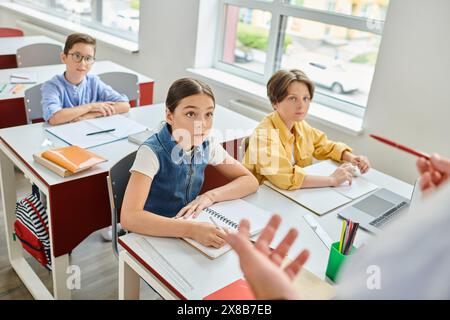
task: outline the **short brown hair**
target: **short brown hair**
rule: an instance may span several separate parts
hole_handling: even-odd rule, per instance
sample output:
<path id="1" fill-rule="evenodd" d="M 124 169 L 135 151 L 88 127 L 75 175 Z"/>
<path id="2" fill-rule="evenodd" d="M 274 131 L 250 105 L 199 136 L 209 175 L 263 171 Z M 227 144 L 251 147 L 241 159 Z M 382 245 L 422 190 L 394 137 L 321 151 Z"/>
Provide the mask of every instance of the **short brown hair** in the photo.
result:
<path id="1" fill-rule="evenodd" d="M 305 84 L 308 88 L 312 99 L 314 94 L 315 86 L 314 84 L 303 71 L 296 69 L 290 70 L 280 70 L 273 74 L 267 84 L 267 95 L 270 101 L 273 105 L 280 102 L 285 99 L 288 94 L 288 87 L 292 82 L 297 81 Z"/>
<path id="2" fill-rule="evenodd" d="M 166 101 L 166 106 L 172 113 L 176 108 L 181 100 L 187 97 L 198 94 L 206 94 L 212 99 L 215 107 L 215 100 L 214 95 L 210 87 L 205 83 L 199 80 L 191 78 L 182 78 L 175 81 L 171 86 L 168 91 Z"/>
<path id="3" fill-rule="evenodd" d="M 65 43 L 64 49 L 64 53 L 66 56 L 69 52 L 69 51 L 74 45 L 78 43 L 82 43 L 90 45 L 92 45 L 94 49 L 94 54 L 96 50 L 96 39 L 87 34 L 79 33 L 73 33 L 68 36 Z"/>

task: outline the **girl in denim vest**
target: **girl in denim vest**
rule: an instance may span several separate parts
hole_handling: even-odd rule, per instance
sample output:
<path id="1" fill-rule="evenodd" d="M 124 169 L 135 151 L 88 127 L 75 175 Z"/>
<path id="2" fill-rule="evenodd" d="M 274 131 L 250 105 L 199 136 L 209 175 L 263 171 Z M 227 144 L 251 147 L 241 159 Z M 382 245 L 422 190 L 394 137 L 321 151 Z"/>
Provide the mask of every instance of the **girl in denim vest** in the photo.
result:
<path id="1" fill-rule="evenodd" d="M 175 81 L 169 89 L 166 101 L 166 122 L 159 131 L 148 139 L 138 150 L 134 164 L 130 170 L 131 176 L 125 194 L 121 214 L 122 227 L 130 231 L 147 235 L 166 237 L 182 237 L 191 238 L 204 245 L 218 248 L 224 245 L 225 232 L 211 223 L 199 222 L 186 218 L 192 215 L 196 216 L 205 208 L 217 202 L 240 198 L 256 191 L 259 183 L 246 168 L 227 153 L 220 144 L 208 135 L 212 125 L 215 106 L 214 96 L 209 86 L 202 82 L 191 78 L 184 78 Z M 228 184 L 199 195 L 204 179 L 204 170 L 208 164 L 214 166 L 218 171 L 231 180 Z"/>

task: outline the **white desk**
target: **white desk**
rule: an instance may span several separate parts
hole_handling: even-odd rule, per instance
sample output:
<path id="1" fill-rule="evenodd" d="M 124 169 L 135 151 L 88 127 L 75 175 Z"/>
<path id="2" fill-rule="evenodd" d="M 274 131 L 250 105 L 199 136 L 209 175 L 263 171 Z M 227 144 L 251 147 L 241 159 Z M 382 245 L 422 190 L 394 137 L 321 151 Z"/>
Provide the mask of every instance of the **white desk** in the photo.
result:
<path id="1" fill-rule="evenodd" d="M 133 244 L 137 239 L 143 237 L 136 234 L 129 234 L 119 238 L 119 243 L 126 249 L 119 254 L 119 299 L 137 299 L 139 295 L 139 277 L 143 278 L 163 297 L 167 299 L 199 299 L 221 288 L 242 276 L 236 254 L 230 251 L 218 259 L 210 260 L 180 239 L 159 238 L 149 237 L 154 244 L 154 248 L 173 265 L 179 275 L 192 286 L 180 285 L 181 281 L 168 277 L 167 268 L 156 262 L 152 263 L 142 258 L 146 255 L 140 248 Z M 289 252 L 289 257 L 293 258 L 302 250 L 306 248 L 310 251 L 310 258 L 304 267 L 322 279 L 325 279 L 325 273 L 329 255 L 329 251 L 320 239 L 305 221 L 303 215 L 309 213 L 314 217 L 334 241 L 338 241 L 342 224 L 336 214 L 341 210 L 345 210 L 346 205 L 320 217 L 263 184 L 258 192 L 243 199 L 273 213 L 279 213 L 282 217 L 282 224 L 272 244 L 277 245 L 291 227 L 299 230 L 299 236 Z M 377 185 L 394 191 L 405 197 L 411 198 L 413 186 L 375 170 L 371 169 L 366 175 L 367 179 Z M 361 229 L 358 233 L 355 242 L 356 248 L 373 237 L 367 232 Z"/>
<path id="2" fill-rule="evenodd" d="M 0 37 L 0 69 L 9 68 L 16 68 L 17 66 L 16 55 L 17 49 L 31 44 L 40 43 L 47 43 L 60 45 L 63 49 L 63 44 L 48 37 L 44 36 L 23 36 L 19 37 Z"/>
<path id="3" fill-rule="evenodd" d="M 46 36 L 23 36 L 19 37 L 0 37 L 0 55 L 15 55 L 18 49 L 25 46 L 38 43 L 46 43 L 60 45 L 62 49 L 64 44 Z"/>
<path id="4" fill-rule="evenodd" d="M 15 68 L 9 69 L 4 69 L 0 70 L 0 86 L 7 82 L 7 86 L 0 94 L 0 128 L 8 127 L 16 125 L 21 125 L 27 123 L 25 108 L 23 99 L 24 95 L 24 90 L 31 87 L 45 82 L 49 80 L 54 76 L 58 74 L 62 74 L 66 68 L 65 64 L 51 65 L 22 68 L 20 70 Z M 91 73 L 96 75 L 108 72 L 127 72 L 137 75 L 140 86 L 140 101 L 141 105 L 148 105 L 153 103 L 153 90 L 154 80 L 144 75 L 110 61 L 99 61 L 94 63 Z M 24 85 L 25 89 L 15 94 L 9 92 L 14 85 L 9 83 L 10 75 L 17 72 L 24 73 L 32 73 L 37 75 L 37 83 Z"/>
<path id="5" fill-rule="evenodd" d="M 24 98 L 24 90 L 15 94 L 9 92 L 10 87 L 14 86 L 13 84 L 9 84 L 11 74 L 18 73 L 31 73 L 37 75 L 37 83 L 29 84 L 25 84 L 25 89 L 45 82 L 49 80 L 54 76 L 59 74 L 63 74 L 66 69 L 66 64 L 59 64 L 55 65 L 51 65 L 28 67 L 17 69 L 18 68 L 4 69 L 0 70 L 0 84 L 7 83 L 10 85 L 0 94 L 0 99 L 5 99 Z M 94 74 L 97 75 L 108 72 L 125 72 L 135 74 L 138 76 L 138 83 L 145 83 L 154 82 L 154 80 L 142 74 L 136 72 L 111 61 L 98 61 L 93 64 L 90 74 Z"/>
<path id="6" fill-rule="evenodd" d="M 70 299 L 70 291 L 66 286 L 66 270 L 69 263 L 68 253 L 90 234 L 97 230 L 110 225 L 111 220 L 106 177 L 111 166 L 126 155 L 135 150 L 139 147 L 126 139 L 89 149 L 109 160 L 85 172 L 65 178 L 59 176 L 33 161 L 32 154 L 43 150 L 41 144 L 46 138 L 53 142 L 53 147 L 65 146 L 65 143 L 44 130 L 46 124 L 41 123 L 9 128 L 0 130 L 0 171 L 2 199 L 3 203 L 8 251 L 10 263 L 32 295 L 38 299 Z M 22 249 L 19 241 L 13 241 L 13 224 L 15 219 L 16 188 L 15 183 L 14 165 L 18 167 L 46 196 L 49 219 L 52 262 L 53 268 L 53 295 L 48 291 L 30 267 L 22 255 Z M 257 122 L 217 105 L 215 113 L 214 127 L 223 132 L 229 132 L 225 139 L 241 139 L 243 130 L 239 130 L 232 137 L 230 129 L 244 128 L 250 131 L 256 127 Z M 151 128 L 157 127 L 164 118 L 165 108 L 163 103 L 151 106 L 132 108 L 127 116 L 136 121 Z"/>

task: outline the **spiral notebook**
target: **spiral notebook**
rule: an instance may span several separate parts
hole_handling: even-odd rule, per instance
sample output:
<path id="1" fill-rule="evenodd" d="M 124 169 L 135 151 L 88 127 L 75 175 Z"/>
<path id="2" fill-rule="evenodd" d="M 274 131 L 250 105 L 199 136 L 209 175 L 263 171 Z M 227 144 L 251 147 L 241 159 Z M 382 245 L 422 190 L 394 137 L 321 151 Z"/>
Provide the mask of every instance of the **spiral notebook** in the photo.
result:
<path id="1" fill-rule="evenodd" d="M 271 217 L 270 213 L 251 204 L 240 199 L 228 201 L 215 204 L 210 207 L 203 210 L 197 218 L 188 218 L 196 221 L 212 223 L 210 217 L 221 227 L 228 228 L 230 232 L 236 232 L 240 221 L 245 218 L 250 221 L 250 236 L 254 236 L 261 232 Z M 183 239 L 209 257 L 209 258 L 214 259 L 222 255 L 232 248 L 227 244 L 220 248 L 207 247 L 189 238 L 183 238 Z"/>

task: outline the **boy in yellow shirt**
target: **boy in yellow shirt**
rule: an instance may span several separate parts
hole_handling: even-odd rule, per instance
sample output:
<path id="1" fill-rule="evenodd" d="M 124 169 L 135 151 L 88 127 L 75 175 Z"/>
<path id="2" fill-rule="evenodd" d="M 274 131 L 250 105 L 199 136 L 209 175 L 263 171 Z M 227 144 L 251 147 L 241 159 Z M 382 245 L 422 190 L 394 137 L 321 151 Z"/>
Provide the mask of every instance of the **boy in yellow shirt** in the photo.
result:
<path id="1" fill-rule="evenodd" d="M 347 181 L 351 183 L 355 165 L 363 175 L 370 167 L 367 157 L 354 155 L 351 148 L 344 144 L 328 140 L 325 134 L 319 130 L 312 127 L 304 120 L 307 114 L 309 106 L 314 94 L 314 84 L 301 70 L 288 70 L 281 70 L 275 73 L 267 84 L 267 94 L 275 111 L 264 118 L 250 138 L 248 147 L 244 156 L 243 163 L 256 177 L 261 184 L 267 179 L 276 186 L 283 189 L 290 190 L 302 188 L 338 186 Z M 302 168 L 312 164 L 313 157 L 319 160 L 330 159 L 345 163 L 329 176 L 317 176 L 307 175 Z"/>

